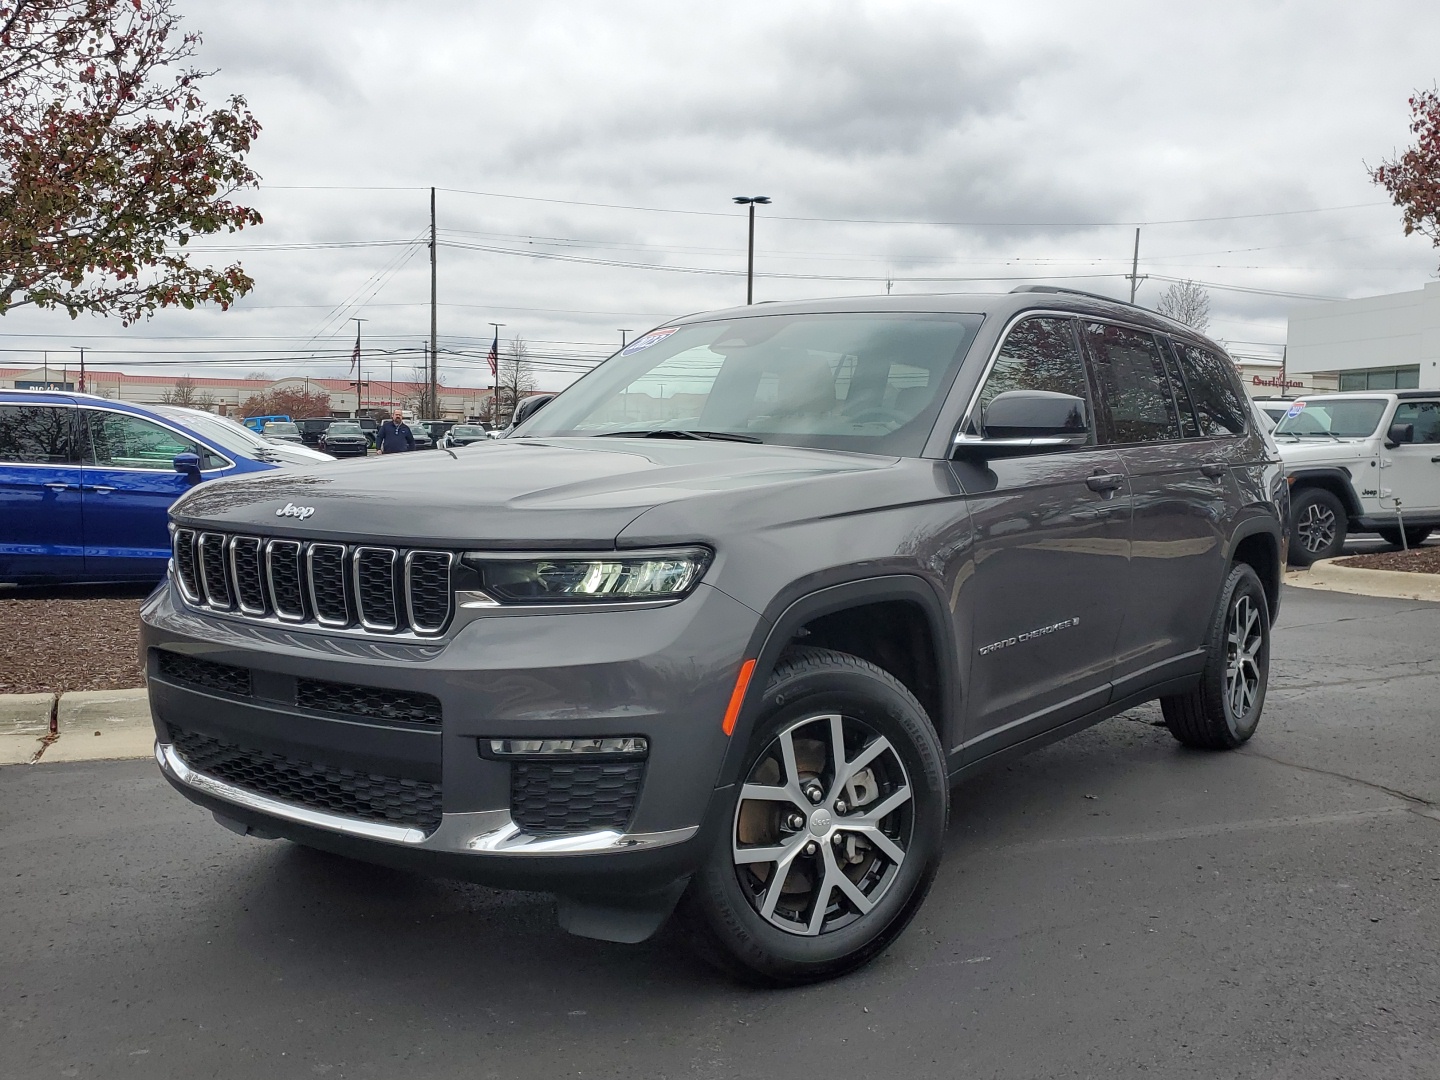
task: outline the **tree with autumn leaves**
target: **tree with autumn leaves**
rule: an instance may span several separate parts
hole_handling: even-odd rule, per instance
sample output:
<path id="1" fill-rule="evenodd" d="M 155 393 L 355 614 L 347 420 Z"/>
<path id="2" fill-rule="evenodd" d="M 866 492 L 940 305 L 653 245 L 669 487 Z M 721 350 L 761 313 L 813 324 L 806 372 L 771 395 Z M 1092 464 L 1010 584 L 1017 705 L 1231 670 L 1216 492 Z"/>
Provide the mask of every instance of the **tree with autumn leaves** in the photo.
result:
<path id="1" fill-rule="evenodd" d="M 0 0 L 0 315 L 24 305 L 119 316 L 127 325 L 164 307 L 214 303 L 225 309 L 254 286 L 240 265 L 200 266 L 185 249 L 189 239 L 260 224 L 261 214 L 231 198 L 259 181 L 244 159 L 261 128 L 238 95 L 213 108 L 201 96 L 201 84 L 210 74 L 187 65 L 201 43 L 198 33 L 181 31 L 172 0 Z"/>
<path id="2" fill-rule="evenodd" d="M 1419 91 L 1409 99 L 1411 114 L 1410 130 L 1416 137 L 1416 144 L 1397 158 L 1383 161 L 1368 171 L 1371 179 L 1389 193 L 1395 205 L 1402 209 L 1405 236 L 1417 232 L 1430 237 L 1433 245 L 1440 247 L 1440 91 Z"/>

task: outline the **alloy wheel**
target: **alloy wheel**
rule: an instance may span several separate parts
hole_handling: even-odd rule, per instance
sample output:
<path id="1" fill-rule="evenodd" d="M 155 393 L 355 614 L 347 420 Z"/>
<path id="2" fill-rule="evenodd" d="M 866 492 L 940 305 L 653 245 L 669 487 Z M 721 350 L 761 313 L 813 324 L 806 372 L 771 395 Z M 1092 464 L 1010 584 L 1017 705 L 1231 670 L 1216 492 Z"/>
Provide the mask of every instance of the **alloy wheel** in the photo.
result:
<path id="1" fill-rule="evenodd" d="M 1333 542 L 1336 536 L 1337 522 L 1334 513 L 1327 507 L 1318 503 L 1312 503 L 1304 508 L 1296 524 L 1296 531 L 1302 546 L 1307 553 L 1314 554 L 1327 549 Z"/>
<path id="2" fill-rule="evenodd" d="M 1241 594 L 1234 599 L 1227 621 L 1227 664 L 1225 676 L 1225 696 L 1226 708 L 1235 722 L 1242 723 L 1259 695 L 1261 684 L 1260 653 L 1264 646 L 1262 613 L 1250 595 Z"/>
<path id="3" fill-rule="evenodd" d="M 855 717 L 825 714 L 806 717 L 788 726 L 772 740 L 749 773 L 737 803 L 731 842 L 735 872 L 743 891 L 759 915 L 778 928 L 797 935 L 814 936 L 838 930 L 866 916 L 888 891 L 908 853 L 913 826 L 912 786 L 904 764 L 892 743 Z"/>

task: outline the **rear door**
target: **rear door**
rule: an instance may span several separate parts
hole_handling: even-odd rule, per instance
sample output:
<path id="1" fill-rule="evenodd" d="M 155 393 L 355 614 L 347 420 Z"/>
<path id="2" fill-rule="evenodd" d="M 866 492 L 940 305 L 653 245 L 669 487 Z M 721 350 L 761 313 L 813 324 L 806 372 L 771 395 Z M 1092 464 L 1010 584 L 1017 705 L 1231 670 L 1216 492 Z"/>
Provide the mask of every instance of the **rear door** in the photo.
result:
<path id="1" fill-rule="evenodd" d="M 1197 663 L 1224 576 L 1227 524 L 1234 516 L 1238 493 L 1223 447 L 1201 433 L 1198 418 L 1163 339 L 1148 331 L 1096 320 L 1083 324 L 1083 334 L 1099 386 L 1104 437 L 1122 460 L 1134 501 L 1129 587 L 1114 671 L 1117 699 L 1167 678 L 1188 673 Z"/>
<path id="2" fill-rule="evenodd" d="M 174 471 L 173 458 L 182 452 L 200 455 L 202 471 L 226 468 L 232 463 L 192 438 L 146 417 L 119 411 L 85 408 L 82 412 L 86 441 L 84 449 L 84 550 L 87 575 L 99 578 L 157 579 L 163 575 L 169 551 L 168 508 L 189 485 L 188 477 Z"/>
<path id="3" fill-rule="evenodd" d="M 965 760 L 974 760 L 1039 734 L 1106 704 L 1115 648 L 1126 604 L 1131 502 L 1123 466 L 1116 451 L 1096 444 L 1092 407 L 1090 445 L 1065 451 L 994 459 L 982 466 L 952 462 L 958 484 L 965 490 L 974 528 L 975 604 L 963 614 L 972 624 L 972 654 L 961 658 L 961 671 L 969 670 L 965 728 Z M 1028 389 L 1068 393 L 1094 403 L 1071 318 L 1029 317 L 1011 328 L 983 385 L 970 423 L 975 434 L 983 434 L 983 407 L 1001 392 Z"/>
<path id="4" fill-rule="evenodd" d="M 74 426 L 78 410 L 66 404 L 0 404 L 0 582 L 33 578 L 80 578 L 84 572 L 82 532 L 82 477 L 77 456 Z"/>

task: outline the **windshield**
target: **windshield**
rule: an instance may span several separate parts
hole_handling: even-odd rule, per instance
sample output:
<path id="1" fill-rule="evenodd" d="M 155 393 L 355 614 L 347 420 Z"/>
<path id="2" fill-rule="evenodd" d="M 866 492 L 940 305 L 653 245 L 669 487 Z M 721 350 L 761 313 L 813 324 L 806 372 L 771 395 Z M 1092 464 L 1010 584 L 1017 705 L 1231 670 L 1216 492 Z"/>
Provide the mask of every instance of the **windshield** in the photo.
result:
<path id="1" fill-rule="evenodd" d="M 750 317 L 661 328 L 639 338 L 568 389 L 523 426 L 523 436 L 596 436 L 674 431 L 790 445 L 911 456 L 921 452 L 947 389 L 982 320 L 982 315 L 940 313 L 819 313 Z"/>
<path id="2" fill-rule="evenodd" d="M 355 436 L 363 434 L 361 427 L 355 423 L 332 423 L 326 431 L 327 436 L 343 435 L 348 436 Z"/>
<path id="3" fill-rule="evenodd" d="M 299 434 L 299 430 L 296 424 L 292 422 L 271 422 L 264 425 L 264 430 L 265 434 L 273 435 L 282 434 Z"/>
<path id="4" fill-rule="evenodd" d="M 450 430 L 451 437 L 483 437 L 485 433 L 483 428 L 469 425 L 457 425 Z"/>
<path id="5" fill-rule="evenodd" d="M 1276 436 L 1359 438 L 1368 437 L 1374 433 L 1388 403 L 1382 399 L 1353 399 L 1322 401 L 1296 401 L 1288 409 L 1276 428 Z"/>
<path id="6" fill-rule="evenodd" d="M 188 409 L 169 409 L 158 405 L 154 410 L 182 424 L 216 445 L 223 450 L 246 457 L 253 457 L 257 448 L 269 449 L 272 445 L 242 425 L 227 419 Z"/>

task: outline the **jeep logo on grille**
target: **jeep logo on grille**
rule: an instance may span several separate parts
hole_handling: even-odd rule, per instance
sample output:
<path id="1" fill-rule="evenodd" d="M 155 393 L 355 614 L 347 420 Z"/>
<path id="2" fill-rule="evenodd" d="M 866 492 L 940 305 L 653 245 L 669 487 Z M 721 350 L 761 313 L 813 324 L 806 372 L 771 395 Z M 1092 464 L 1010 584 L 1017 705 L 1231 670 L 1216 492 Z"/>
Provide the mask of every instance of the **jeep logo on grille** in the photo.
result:
<path id="1" fill-rule="evenodd" d="M 314 514 L 316 508 L 308 506 L 298 506 L 292 503 L 288 503 L 283 507 L 276 511 L 276 517 L 292 517 L 304 521 Z"/>

